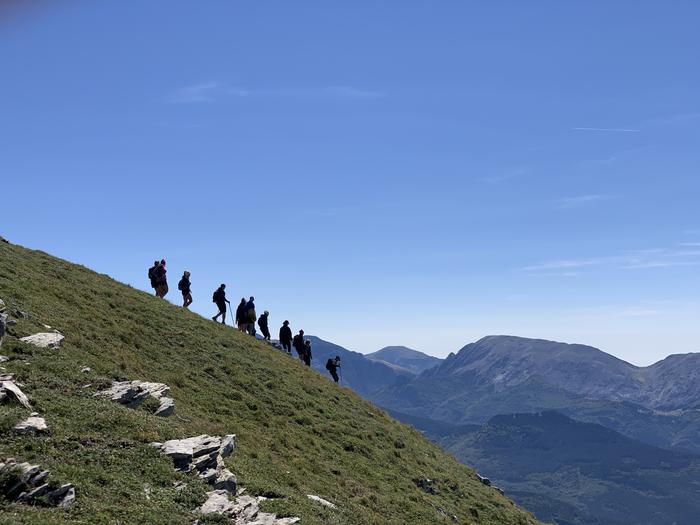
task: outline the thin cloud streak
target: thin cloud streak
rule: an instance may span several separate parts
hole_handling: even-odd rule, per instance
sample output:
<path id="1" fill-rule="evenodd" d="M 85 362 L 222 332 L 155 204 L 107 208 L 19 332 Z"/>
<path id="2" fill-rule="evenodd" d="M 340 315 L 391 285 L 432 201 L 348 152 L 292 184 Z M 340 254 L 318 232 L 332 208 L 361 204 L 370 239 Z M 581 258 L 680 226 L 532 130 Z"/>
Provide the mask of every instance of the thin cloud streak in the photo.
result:
<path id="1" fill-rule="evenodd" d="M 373 100 L 385 97 L 384 93 L 377 91 L 346 85 L 340 85 L 320 87 L 299 88 L 263 89 L 253 90 L 218 82 L 203 82 L 177 89 L 167 100 L 173 103 L 198 103 L 219 101 L 230 97 L 247 97 L 251 96 L 267 98 L 301 98 L 318 99 L 361 100 Z"/>
<path id="2" fill-rule="evenodd" d="M 574 131 L 580 131 L 603 132 L 614 132 L 633 133 L 637 133 L 642 131 L 640 129 L 620 128 L 608 128 L 586 127 L 575 127 L 570 129 Z"/>
<path id="3" fill-rule="evenodd" d="M 559 208 L 567 209 L 579 207 L 601 201 L 610 199 L 610 195 L 598 194 L 591 194 L 565 198 L 559 200 Z"/>

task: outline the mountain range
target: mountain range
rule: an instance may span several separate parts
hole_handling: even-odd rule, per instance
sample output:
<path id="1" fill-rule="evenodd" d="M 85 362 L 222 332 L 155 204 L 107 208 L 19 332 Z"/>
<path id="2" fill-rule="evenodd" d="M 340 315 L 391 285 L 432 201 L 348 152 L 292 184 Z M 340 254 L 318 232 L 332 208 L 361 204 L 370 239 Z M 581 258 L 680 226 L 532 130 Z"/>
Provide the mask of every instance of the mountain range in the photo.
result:
<path id="1" fill-rule="evenodd" d="M 401 347 L 390 347 L 366 356 L 320 341 L 314 344 L 315 354 L 342 355 L 346 383 L 398 419 L 419 429 L 464 463 L 472 464 L 504 488 L 519 503 L 534 511 L 540 519 L 566 525 L 673 523 L 690 525 L 698 513 L 700 477 L 700 354 L 673 355 L 648 367 L 637 367 L 590 346 L 508 336 L 488 336 L 441 360 Z M 322 372 L 325 361 L 316 363 Z"/>

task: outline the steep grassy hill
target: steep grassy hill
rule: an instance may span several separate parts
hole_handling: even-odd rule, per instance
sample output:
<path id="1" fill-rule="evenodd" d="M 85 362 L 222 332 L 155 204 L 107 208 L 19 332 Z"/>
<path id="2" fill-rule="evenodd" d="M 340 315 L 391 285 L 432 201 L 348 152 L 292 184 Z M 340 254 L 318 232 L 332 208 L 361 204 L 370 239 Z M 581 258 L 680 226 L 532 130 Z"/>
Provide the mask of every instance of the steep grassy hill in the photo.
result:
<path id="1" fill-rule="evenodd" d="M 149 443 L 204 434 L 238 436 L 238 447 L 226 463 L 250 494 L 280 496 L 265 503 L 264 509 L 286 516 L 300 516 L 303 524 L 414 524 L 453 523 L 452 514 L 459 523 L 508 524 L 537 523 L 532 516 L 477 480 L 474 472 L 358 396 L 276 350 L 239 333 L 81 267 L 17 246 L 0 243 L 0 298 L 28 313 L 11 327 L 0 352 L 11 359 L 2 365 L 21 382 L 35 409 L 45 417 L 51 432 L 45 436 L 15 435 L 10 428 L 30 412 L 14 403 L 0 405 L 0 460 L 11 456 L 50 468 L 53 481 L 76 484 L 77 503 L 67 510 L 10 503 L 0 498 L 0 523 L 192 523 L 192 510 L 203 502 L 206 486 L 196 476 L 175 473 L 170 459 L 159 454 Z M 112 381 L 137 379 L 167 383 L 177 404 L 175 414 L 168 418 L 155 417 L 146 405 L 136 411 L 93 395 Z M 39 349 L 21 342 L 16 338 L 44 330 L 43 323 L 59 329 L 67 338 L 60 349 Z M 308 499 L 306 494 L 316 494 L 337 504 L 338 510 L 327 509 Z M 419 488 L 414 481 L 421 478 L 433 479 L 432 492 Z M 186 482 L 186 488 L 175 487 L 175 481 Z"/>

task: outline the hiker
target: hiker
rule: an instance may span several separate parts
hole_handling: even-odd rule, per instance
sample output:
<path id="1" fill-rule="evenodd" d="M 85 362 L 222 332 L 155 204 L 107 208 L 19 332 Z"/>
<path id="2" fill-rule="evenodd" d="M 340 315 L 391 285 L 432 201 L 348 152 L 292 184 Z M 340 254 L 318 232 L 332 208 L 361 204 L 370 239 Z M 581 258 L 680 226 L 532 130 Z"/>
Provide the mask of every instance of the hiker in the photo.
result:
<path id="1" fill-rule="evenodd" d="M 326 364 L 326 368 L 332 377 L 335 383 L 339 382 L 338 368 L 340 368 L 340 356 L 336 356 L 335 358 L 329 358 Z"/>
<path id="2" fill-rule="evenodd" d="M 310 367 L 311 365 L 312 354 L 311 349 L 311 340 L 307 339 L 304 344 L 304 348 L 303 361 L 304 362 L 306 366 Z"/>
<path id="3" fill-rule="evenodd" d="M 216 321 L 221 315 L 222 317 L 221 323 L 225 325 L 225 321 L 227 308 L 226 304 L 231 302 L 227 300 L 225 294 L 225 284 L 221 284 L 219 288 L 214 292 L 213 297 L 213 302 L 218 306 L 219 312 L 211 320 Z"/>
<path id="4" fill-rule="evenodd" d="M 263 335 L 263 339 L 270 342 L 271 336 L 268 325 L 269 312 L 264 310 L 264 313 L 259 317 L 258 321 L 258 325 Z"/>
<path id="5" fill-rule="evenodd" d="M 236 313 L 236 324 L 241 332 L 247 332 L 247 324 L 246 301 L 243 297 L 237 308 Z"/>
<path id="6" fill-rule="evenodd" d="M 296 351 L 300 360 L 303 361 L 304 352 L 305 350 L 304 335 L 304 331 L 300 330 L 298 334 L 294 336 L 292 344 Z"/>
<path id="7" fill-rule="evenodd" d="M 287 354 L 291 355 L 292 341 L 292 332 L 289 326 L 289 321 L 285 320 L 279 332 L 279 339 L 281 344 L 283 348 L 287 353 Z"/>
<path id="8" fill-rule="evenodd" d="M 166 266 L 166 262 L 163 258 L 160 262 L 155 271 L 156 283 L 156 297 L 164 298 L 169 291 L 167 281 L 166 272 L 167 274 Z"/>
<path id="9" fill-rule="evenodd" d="M 181 279 L 178 284 L 178 289 L 182 292 L 183 300 L 183 307 L 187 309 L 193 301 L 191 293 L 191 284 L 189 279 L 190 275 L 190 271 L 185 271 Z"/>
<path id="10" fill-rule="evenodd" d="M 149 268 L 148 272 L 148 276 L 150 281 L 151 286 L 154 290 L 155 291 L 157 287 L 157 284 L 156 271 L 160 263 L 156 260 L 154 263 L 153 267 Z M 156 294 L 157 296 L 157 291 Z"/>
<path id="11" fill-rule="evenodd" d="M 246 306 L 247 328 L 248 334 L 254 337 L 256 336 L 255 324 L 257 319 L 257 315 L 255 309 L 254 301 L 254 297 L 251 296 Z"/>

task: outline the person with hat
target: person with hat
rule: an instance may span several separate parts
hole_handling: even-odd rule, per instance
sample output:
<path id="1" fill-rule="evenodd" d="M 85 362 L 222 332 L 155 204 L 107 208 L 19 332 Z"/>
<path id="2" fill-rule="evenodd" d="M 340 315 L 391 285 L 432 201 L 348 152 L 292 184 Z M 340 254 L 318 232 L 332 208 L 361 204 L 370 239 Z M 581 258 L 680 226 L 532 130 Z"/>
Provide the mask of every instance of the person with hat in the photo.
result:
<path id="1" fill-rule="evenodd" d="M 282 346 L 285 351 L 291 356 L 292 340 L 292 331 L 289 325 L 289 321 L 285 320 L 279 332 L 279 339 Z"/>

